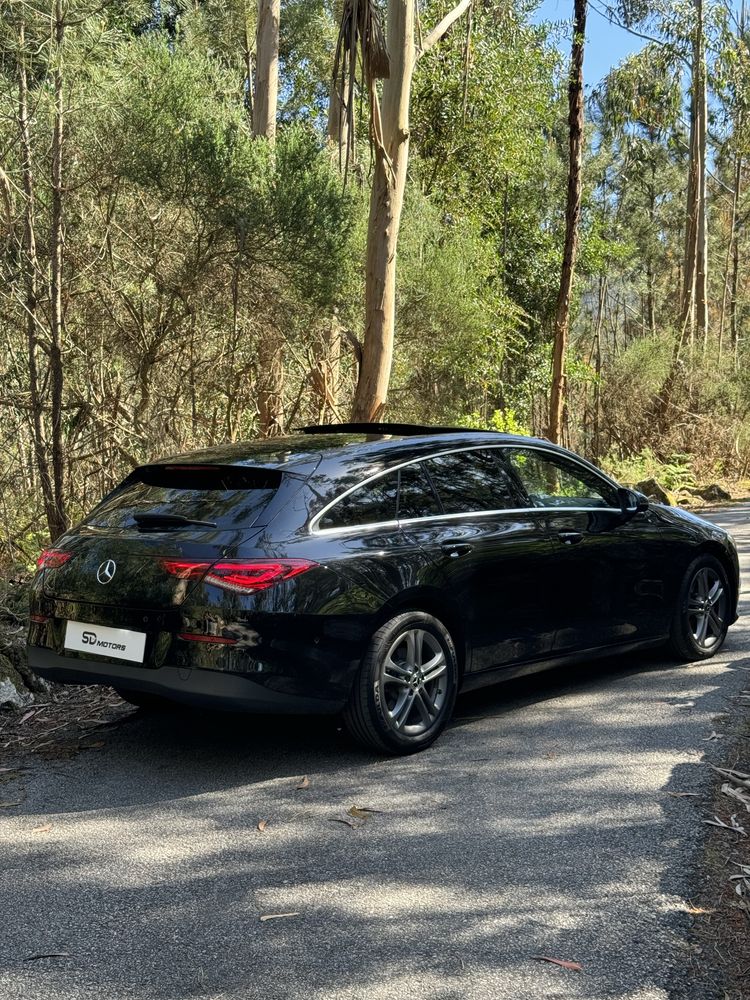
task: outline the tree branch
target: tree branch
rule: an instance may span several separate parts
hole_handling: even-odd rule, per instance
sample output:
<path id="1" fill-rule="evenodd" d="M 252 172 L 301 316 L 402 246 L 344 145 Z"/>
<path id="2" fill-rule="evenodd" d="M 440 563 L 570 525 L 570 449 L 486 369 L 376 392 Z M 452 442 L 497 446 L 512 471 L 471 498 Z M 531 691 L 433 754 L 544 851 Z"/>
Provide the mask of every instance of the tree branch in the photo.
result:
<path id="1" fill-rule="evenodd" d="M 422 41 L 421 49 L 418 53 L 417 58 L 425 54 L 441 40 L 451 27 L 471 5 L 472 0 L 461 0 L 461 2 L 448 13 L 426 36 Z"/>
<path id="2" fill-rule="evenodd" d="M 690 61 L 682 53 L 678 51 L 674 45 L 667 40 L 638 30 L 624 23 L 616 17 L 613 9 L 606 2 L 603 11 L 593 0 L 589 0 L 592 10 L 611 24 L 616 26 L 634 36 L 658 45 L 668 50 L 685 64 L 690 66 Z"/>

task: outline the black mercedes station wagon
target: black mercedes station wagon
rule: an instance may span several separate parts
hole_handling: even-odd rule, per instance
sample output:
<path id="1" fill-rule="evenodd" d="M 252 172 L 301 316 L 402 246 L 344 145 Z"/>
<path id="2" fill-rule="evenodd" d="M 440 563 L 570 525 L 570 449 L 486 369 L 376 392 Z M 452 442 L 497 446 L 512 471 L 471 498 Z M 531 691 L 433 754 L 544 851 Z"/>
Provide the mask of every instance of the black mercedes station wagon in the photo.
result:
<path id="1" fill-rule="evenodd" d="M 33 669 L 57 682 L 109 684 L 136 706 L 171 700 L 253 712 L 342 714 L 350 733 L 375 751 L 400 754 L 423 749 L 434 741 L 450 718 L 457 693 L 551 665 L 664 643 L 681 660 L 701 660 L 716 654 L 737 614 L 739 572 L 736 548 L 729 533 L 682 510 L 654 504 L 610 479 L 587 461 L 542 440 L 488 432 L 382 424 L 309 427 L 297 436 L 223 446 L 139 466 L 82 521 L 42 554 L 33 584 L 28 656 Z"/>

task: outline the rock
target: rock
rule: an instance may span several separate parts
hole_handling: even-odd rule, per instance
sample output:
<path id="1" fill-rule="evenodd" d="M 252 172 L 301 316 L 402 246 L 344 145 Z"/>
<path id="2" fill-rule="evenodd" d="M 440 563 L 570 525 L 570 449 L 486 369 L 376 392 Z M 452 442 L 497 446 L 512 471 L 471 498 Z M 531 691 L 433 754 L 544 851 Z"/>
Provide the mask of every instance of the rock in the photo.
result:
<path id="1" fill-rule="evenodd" d="M 675 496 L 659 484 L 657 480 L 653 478 L 649 478 L 636 484 L 635 489 L 644 494 L 650 499 L 662 504 L 672 506 L 676 505 Z"/>
<path id="2" fill-rule="evenodd" d="M 717 484 L 712 484 L 707 487 L 701 489 L 697 491 L 697 495 L 708 502 L 727 501 L 732 499 L 731 494 Z"/>
<path id="3" fill-rule="evenodd" d="M 8 657 L 0 653 L 0 707 L 22 708 L 33 700 L 33 696 L 29 691 L 21 675 Z"/>

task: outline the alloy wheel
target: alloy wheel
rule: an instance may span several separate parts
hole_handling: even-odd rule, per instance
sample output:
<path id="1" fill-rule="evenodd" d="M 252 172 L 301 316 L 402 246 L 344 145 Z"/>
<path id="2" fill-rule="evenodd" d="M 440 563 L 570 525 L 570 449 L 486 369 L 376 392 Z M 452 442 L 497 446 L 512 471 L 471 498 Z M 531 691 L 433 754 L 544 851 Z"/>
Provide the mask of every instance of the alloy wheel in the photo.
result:
<path id="1" fill-rule="evenodd" d="M 694 575 L 689 591 L 687 614 L 690 631 L 697 646 L 702 650 L 710 650 L 722 640 L 726 630 L 727 602 L 726 586 L 718 572 L 710 566 L 702 566 Z"/>
<path id="2" fill-rule="evenodd" d="M 445 652 L 438 638 L 430 632 L 419 628 L 413 628 L 400 633 L 391 645 L 381 664 L 380 675 L 380 684 L 383 695 L 386 721 L 395 732 L 408 736 L 418 736 L 428 731 L 439 720 L 448 692 L 448 670 Z"/>

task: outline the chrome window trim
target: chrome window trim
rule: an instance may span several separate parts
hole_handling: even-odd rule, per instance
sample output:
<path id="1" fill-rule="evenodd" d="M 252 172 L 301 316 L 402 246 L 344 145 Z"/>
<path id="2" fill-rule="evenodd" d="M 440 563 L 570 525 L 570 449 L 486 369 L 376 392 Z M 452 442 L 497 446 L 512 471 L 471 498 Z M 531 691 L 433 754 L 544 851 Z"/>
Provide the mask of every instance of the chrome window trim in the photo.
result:
<path id="1" fill-rule="evenodd" d="M 525 507 L 523 508 L 505 508 L 497 510 L 487 510 L 437 515 L 432 515 L 428 517 L 386 521 L 382 522 L 371 522 L 366 524 L 334 527 L 318 529 L 313 533 L 317 535 L 342 534 L 349 532 L 366 532 L 389 529 L 397 529 L 408 525 L 447 521 L 453 519 L 461 519 L 477 517 L 489 517 L 501 515 L 537 514 L 549 516 L 550 513 L 593 512 L 615 513 L 622 514 L 621 508 L 605 507 Z"/>
<path id="2" fill-rule="evenodd" d="M 404 524 L 409 524 L 479 516 L 536 512 L 587 512 L 596 511 L 621 512 L 621 508 L 580 506 L 562 507 L 534 507 L 508 508 L 436 515 L 399 520 L 394 518 L 383 522 L 369 522 L 365 524 L 319 528 L 318 524 L 324 515 L 346 497 L 370 483 L 407 467 L 430 459 L 460 452 L 509 449 L 534 450 L 568 461 L 596 475 L 614 489 L 619 489 L 619 485 L 594 467 L 572 455 L 558 453 L 536 443 L 522 444 L 504 442 L 496 444 L 480 444 L 467 447 L 457 447 L 419 456 L 368 476 L 330 501 L 310 520 L 308 533 L 318 535 L 356 531 L 382 530 L 387 527 L 399 527 Z"/>

